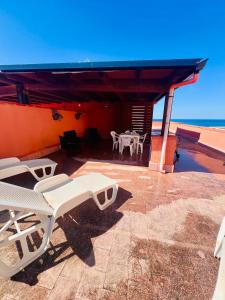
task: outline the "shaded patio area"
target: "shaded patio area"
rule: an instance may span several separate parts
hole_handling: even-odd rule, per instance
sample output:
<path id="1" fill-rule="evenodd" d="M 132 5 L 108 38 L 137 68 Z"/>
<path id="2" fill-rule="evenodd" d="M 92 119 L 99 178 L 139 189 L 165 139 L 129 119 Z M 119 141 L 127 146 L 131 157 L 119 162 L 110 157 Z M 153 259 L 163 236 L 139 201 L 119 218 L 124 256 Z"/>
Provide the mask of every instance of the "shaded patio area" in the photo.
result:
<path id="1" fill-rule="evenodd" d="M 76 161 L 84 162 L 88 160 L 91 161 L 95 161 L 112 162 L 116 164 L 129 165 L 139 166 L 143 166 L 147 167 L 149 162 L 150 152 L 150 143 L 144 143 L 144 149 L 143 154 L 134 152 L 131 157 L 130 154 L 129 148 L 125 148 L 122 155 L 119 153 L 118 149 L 112 151 L 112 140 L 103 140 L 98 143 L 88 147 L 85 143 L 82 144 L 80 153 L 73 156 Z"/>
<path id="2" fill-rule="evenodd" d="M 184 139 L 180 142 L 179 151 L 181 158 L 175 165 L 176 173 L 164 175 L 160 173 L 151 171 L 147 167 L 124 164 L 118 164 L 111 160 L 104 161 L 85 159 L 78 159 L 68 156 L 61 151 L 48 156 L 59 163 L 57 173 L 64 172 L 73 177 L 92 172 L 99 172 L 117 180 L 120 187 L 116 202 L 110 207 L 104 211 L 100 212 L 91 200 L 71 211 L 63 218 L 59 219 L 54 231 L 49 249 L 44 255 L 10 280 L 0 280 L 0 299 L 7 299 L 190 299 L 211 299 L 215 283 L 218 266 L 218 262 L 213 256 L 213 252 L 218 229 L 225 212 L 225 175 L 224 158 L 214 153 L 210 153 Z M 23 174 L 19 176 L 10 178 L 5 181 L 32 188 L 35 183 L 29 174 Z M 9 251 L 7 255 L 9 260 L 13 253 Z"/>

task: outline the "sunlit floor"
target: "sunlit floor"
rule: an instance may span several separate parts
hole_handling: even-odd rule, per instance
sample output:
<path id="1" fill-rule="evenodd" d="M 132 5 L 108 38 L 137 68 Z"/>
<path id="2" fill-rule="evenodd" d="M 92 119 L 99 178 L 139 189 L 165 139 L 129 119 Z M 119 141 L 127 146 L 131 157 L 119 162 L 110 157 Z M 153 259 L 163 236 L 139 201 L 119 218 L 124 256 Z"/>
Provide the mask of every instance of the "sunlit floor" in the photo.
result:
<path id="1" fill-rule="evenodd" d="M 54 231 L 49 251 L 38 260 L 9 280 L 0 280 L 0 299 L 183 299 L 211 299 L 215 283 L 218 266 L 218 262 L 213 256 L 215 241 L 220 222 L 225 214 L 225 174 L 224 157 L 182 139 L 179 149 L 180 158 L 175 167 L 176 173 L 166 175 L 151 171 L 143 165 L 125 164 L 106 156 L 92 157 L 87 154 L 73 157 L 60 152 L 48 156 L 59 163 L 57 173 L 66 173 L 72 177 L 76 177 L 91 172 L 99 172 L 117 180 L 120 187 L 116 202 L 106 210 L 101 213 L 91 200 L 76 208 L 63 218 L 59 219 Z M 5 181 L 31 188 L 35 182 L 29 174 L 23 174 L 12 178 Z"/>

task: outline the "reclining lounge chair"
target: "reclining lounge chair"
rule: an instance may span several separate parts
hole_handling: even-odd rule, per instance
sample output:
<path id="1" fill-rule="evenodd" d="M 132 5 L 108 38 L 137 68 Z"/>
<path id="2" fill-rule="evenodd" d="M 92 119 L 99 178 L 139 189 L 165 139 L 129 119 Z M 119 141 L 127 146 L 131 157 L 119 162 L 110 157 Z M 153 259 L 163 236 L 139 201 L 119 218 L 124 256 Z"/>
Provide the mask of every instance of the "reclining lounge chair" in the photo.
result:
<path id="1" fill-rule="evenodd" d="M 218 233 L 215 250 L 214 251 L 214 256 L 219 259 L 220 259 L 220 263 L 217 280 L 216 285 L 213 296 L 212 300 L 224 300 L 225 298 L 225 217 L 222 222 Z"/>
<path id="2" fill-rule="evenodd" d="M 57 165 L 58 164 L 49 159 L 37 159 L 24 161 L 20 161 L 18 158 L 14 157 L 10 158 L 8 158 L 0 159 L 0 180 L 8 177 L 20 174 L 25 172 L 29 172 L 34 176 L 37 181 L 53 176 Z"/>
<path id="3" fill-rule="evenodd" d="M 0 255 L 0 276 L 8 278 L 14 275 L 36 259 L 45 252 L 48 246 L 49 242 L 56 219 L 90 198 L 92 198 L 100 210 L 103 210 L 115 201 L 117 195 L 118 187 L 115 181 L 101 174 L 93 173 L 92 174 L 84 175 L 74 179 L 70 179 L 67 175 L 63 174 L 57 175 L 43 180 L 37 183 L 33 190 L 28 189 L 3 182 L 0 182 L 0 211 L 9 210 L 9 218 L 4 224 L 0 230 L 0 252 L 3 251 L 2 247 L 7 247 L 14 243 L 20 242 L 20 252 L 22 249 L 22 258 L 13 265 L 9 265 Z M 40 220 L 40 223 L 32 226 L 23 230 L 20 227 L 19 220 L 24 219 L 32 213 Z M 43 231 L 42 242 L 38 249 L 31 251 L 29 248 L 28 240 L 32 240 L 32 233 L 39 232 Z M 14 234 L 7 236 L 7 229 L 11 232 L 10 228 L 14 228 Z"/>

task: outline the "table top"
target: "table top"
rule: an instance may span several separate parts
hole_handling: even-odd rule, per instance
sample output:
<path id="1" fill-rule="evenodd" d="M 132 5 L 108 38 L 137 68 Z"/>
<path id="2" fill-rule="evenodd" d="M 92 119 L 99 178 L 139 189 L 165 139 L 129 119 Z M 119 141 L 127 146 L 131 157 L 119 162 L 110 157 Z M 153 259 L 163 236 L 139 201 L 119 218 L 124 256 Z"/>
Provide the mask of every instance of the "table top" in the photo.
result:
<path id="1" fill-rule="evenodd" d="M 141 136 L 137 133 L 122 133 L 118 136 L 122 136 L 123 138 L 123 136 L 128 137 L 139 137 Z"/>

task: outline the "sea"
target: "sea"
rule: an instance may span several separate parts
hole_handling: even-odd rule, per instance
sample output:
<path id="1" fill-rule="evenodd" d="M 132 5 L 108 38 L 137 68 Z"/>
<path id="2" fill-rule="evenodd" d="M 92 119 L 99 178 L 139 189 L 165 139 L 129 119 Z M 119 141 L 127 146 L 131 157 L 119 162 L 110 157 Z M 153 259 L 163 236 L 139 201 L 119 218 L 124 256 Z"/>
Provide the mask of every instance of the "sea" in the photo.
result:
<path id="1" fill-rule="evenodd" d="M 225 119 L 171 119 L 172 122 L 178 122 L 191 125 L 200 126 L 209 127 L 225 129 Z M 159 119 L 158 119 L 154 119 L 154 121 L 163 121 Z"/>

